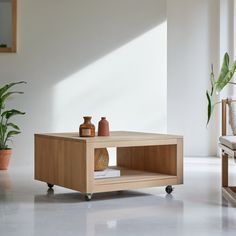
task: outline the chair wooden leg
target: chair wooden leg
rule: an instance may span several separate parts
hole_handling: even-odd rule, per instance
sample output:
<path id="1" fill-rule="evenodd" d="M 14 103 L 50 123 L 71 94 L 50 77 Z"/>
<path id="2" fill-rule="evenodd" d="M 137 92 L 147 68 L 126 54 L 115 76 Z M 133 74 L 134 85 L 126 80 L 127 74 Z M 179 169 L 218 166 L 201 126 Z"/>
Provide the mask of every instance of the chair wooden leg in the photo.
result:
<path id="1" fill-rule="evenodd" d="M 228 155 L 224 153 L 223 155 L 222 153 L 222 187 L 228 187 Z"/>

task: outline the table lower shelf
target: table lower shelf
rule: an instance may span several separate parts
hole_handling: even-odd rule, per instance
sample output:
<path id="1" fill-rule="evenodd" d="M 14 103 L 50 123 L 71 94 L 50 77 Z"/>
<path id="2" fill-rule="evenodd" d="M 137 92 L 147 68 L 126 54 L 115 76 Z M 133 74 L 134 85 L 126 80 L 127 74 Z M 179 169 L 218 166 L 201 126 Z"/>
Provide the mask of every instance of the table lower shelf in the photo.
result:
<path id="1" fill-rule="evenodd" d="M 114 191 L 119 190 L 123 190 L 147 187 L 153 187 L 169 185 L 178 184 L 177 177 L 178 176 L 158 173 L 136 170 L 127 169 L 120 167 L 110 167 L 108 168 L 119 169 L 121 170 L 121 176 L 108 178 L 94 179 L 94 191 L 92 192 Z"/>

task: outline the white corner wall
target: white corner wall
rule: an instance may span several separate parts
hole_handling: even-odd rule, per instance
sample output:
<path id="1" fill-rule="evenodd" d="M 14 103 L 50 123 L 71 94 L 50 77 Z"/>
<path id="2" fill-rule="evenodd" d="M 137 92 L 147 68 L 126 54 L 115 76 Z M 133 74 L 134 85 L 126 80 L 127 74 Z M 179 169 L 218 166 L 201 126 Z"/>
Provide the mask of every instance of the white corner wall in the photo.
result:
<path id="1" fill-rule="evenodd" d="M 231 62 L 232 64 L 235 59 L 234 45 L 236 45 L 234 42 L 234 34 L 235 30 L 234 19 L 234 4 L 235 0 L 220 0 L 220 64 L 222 64 L 225 52 L 228 52 L 230 57 L 230 64 Z M 235 90 L 235 86 L 231 85 L 227 85 L 220 94 L 222 99 L 228 96 L 233 96 Z"/>
<path id="2" fill-rule="evenodd" d="M 211 156 L 216 155 L 217 147 L 217 139 L 219 135 L 219 123 L 217 119 L 217 113 L 212 119 L 210 125 L 206 129 L 207 111 L 207 102 L 205 92 L 209 85 L 210 63 L 214 63 L 215 71 L 218 75 L 219 64 L 220 44 L 220 0 L 167 0 L 167 6 L 168 30 L 168 83 L 167 87 L 168 92 L 167 97 L 167 125 L 169 133 L 178 133 L 184 135 L 185 156 Z"/>
<path id="3" fill-rule="evenodd" d="M 18 54 L 0 54 L 0 84 L 13 81 L 24 80 L 28 82 L 27 86 L 21 88 L 25 91 L 25 95 L 12 99 L 9 104 L 27 112 L 26 117 L 18 117 L 17 121 L 22 128 L 23 133 L 14 139 L 13 147 L 14 153 L 12 165 L 33 164 L 33 134 L 40 132 L 50 132 L 77 131 L 84 115 L 91 114 L 96 125 L 101 116 L 107 116 L 112 130 L 132 130 L 152 132 L 164 132 L 184 134 L 186 156 L 198 156 L 215 155 L 217 148 L 217 138 L 219 134 L 219 121 L 216 114 L 206 130 L 206 102 L 205 91 L 208 87 L 209 81 L 210 64 L 214 63 L 216 72 L 219 68 L 219 59 L 223 49 L 222 34 L 219 29 L 223 27 L 220 17 L 228 8 L 220 9 L 225 0 L 148 0 L 112 1 L 108 0 L 94 1 L 70 0 L 70 2 L 62 0 L 21 0 L 18 4 Z"/>
<path id="4" fill-rule="evenodd" d="M 107 116 L 112 130 L 131 130 L 155 132 L 166 132 L 167 122 L 167 77 L 166 72 L 167 60 L 166 0 L 137 0 L 121 1 L 101 0 L 97 1 L 72 0 L 68 1 L 62 0 L 20 0 L 18 4 L 18 54 L 0 54 L 0 84 L 13 81 L 26 80 L 29 84 L 20 87 L 26 94 L 12 99 L 9 105 L 28 112 L 25 117 L 17 117 L 17 122 L 22 129 L 22 134 L 14 139 L 13 147 L 14 151 L 12 165 L 33 164 L 34 133 L 70 131 L 78 131 L 83 115 L 93 115 L 93 121 L 96 125 L 101 116 Z"/>

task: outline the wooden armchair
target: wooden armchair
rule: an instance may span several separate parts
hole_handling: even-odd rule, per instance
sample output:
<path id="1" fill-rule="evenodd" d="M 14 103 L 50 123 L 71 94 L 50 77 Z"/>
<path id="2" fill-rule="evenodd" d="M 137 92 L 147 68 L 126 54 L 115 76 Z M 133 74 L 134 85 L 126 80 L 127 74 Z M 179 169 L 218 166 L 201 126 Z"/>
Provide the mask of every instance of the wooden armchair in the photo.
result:
<path id="1" fill-rule="evenodd" d="M 224 197 L 236 205 L 236 187 L 230 186 L 228 184 L 228 161 L 229 157 L 235 158 L 233 159 L 236 160 L 236 136 L 232 135 L 227 135 L 227 108 L 229 104 L 229 100 L 228 99 L 224 99 L 223 101 L 222 99 L 222 135 L 219 139 L 220 143 L 219 145 L 222 151 L 222 189 Z"/>

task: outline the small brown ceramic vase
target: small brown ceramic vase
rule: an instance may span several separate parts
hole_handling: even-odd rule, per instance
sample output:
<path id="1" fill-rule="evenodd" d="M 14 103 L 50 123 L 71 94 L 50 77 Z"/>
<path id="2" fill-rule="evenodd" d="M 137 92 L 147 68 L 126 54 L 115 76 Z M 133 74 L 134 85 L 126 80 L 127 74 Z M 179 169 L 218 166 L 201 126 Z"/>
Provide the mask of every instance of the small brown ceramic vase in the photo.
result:
<path id="1" fill-rule="evenodd" d="M 4 150 L 0 150 L 0 170 L 7 170 L 9 165 L 10 158 L 12 153 L 12 150 L 10 149 L 6 149 Z"/>
<path id="2" fill-rule="evenodd" d="M 95 127 L 91 122 L 92 117 L 90 116 L 86 116 L 82 118 L 84 118 L 84 123 L 80 125 L 79 132 L 80 137 L 94 137 L 95 135 Z"/>
<path id="3" fill-rule="evenodd" d="M 101 117 L 101 119 L 98 124 L 98 136 L 107 136 L 111 135 L 109 133 L 109 123 L 106 119 L 106 117 Z"/>

